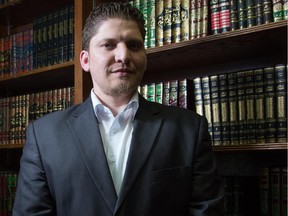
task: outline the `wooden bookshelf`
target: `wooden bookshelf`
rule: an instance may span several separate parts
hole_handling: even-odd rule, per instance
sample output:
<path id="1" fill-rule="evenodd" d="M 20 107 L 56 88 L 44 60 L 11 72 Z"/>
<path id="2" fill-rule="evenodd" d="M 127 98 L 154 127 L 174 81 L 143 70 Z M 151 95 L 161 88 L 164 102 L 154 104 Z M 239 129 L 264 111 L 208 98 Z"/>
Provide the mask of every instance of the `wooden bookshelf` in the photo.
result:
<path id="1" fill-rule="evenodd" d="M 223 73 L 230 73 L 242 70 L 261 68 L 282 63 L 287 64 L 287 20 L 261 25 L 218 34 L 172 44 L 147 49 L 147 55 L 148 61 L 147 70 L 143 78 L 143 84 L 153 82 L 186 78 L 192 79 L 201 75 L 209 75 Z M 74 4 L 75 13 L 74 34 L 75 45 L 74 50 L 75 60 L 12 75 L 0 76 L 0 97 L 8 96 L 71 86 L 75 87 L 74 104 L 83 102 L 89 95 L 92 85 L 89 73 L 83 72 L 79 61 L 79 55 L 81 51 L 82 31 L 85 20 L 96 1 L 90 0 L 14 0 L 0 6 L 0 37 L 4 37 L 20 30 L 30 27 L 35 17 L 57 9 L 68 4 Z M 213 146 L 213 151 L 220 160 L 221 172 L 230 175 L 237 175 L 239 170 L 252 164 L 248 174 L 257 176 L 256 171 L 261 164 L 268 165 L 286 164 L 287 158 L 288 143 L 256 143 L 256 144 Z M 19 165 L 13 159 L 14 150 L 18 156 L 25 143 L 0 145 L 0 169 L 5 160 L 5 166 L 10 168 L 9 164 L 17 170 Z M 97 4 L 105 0 L 99 0 Z"/>

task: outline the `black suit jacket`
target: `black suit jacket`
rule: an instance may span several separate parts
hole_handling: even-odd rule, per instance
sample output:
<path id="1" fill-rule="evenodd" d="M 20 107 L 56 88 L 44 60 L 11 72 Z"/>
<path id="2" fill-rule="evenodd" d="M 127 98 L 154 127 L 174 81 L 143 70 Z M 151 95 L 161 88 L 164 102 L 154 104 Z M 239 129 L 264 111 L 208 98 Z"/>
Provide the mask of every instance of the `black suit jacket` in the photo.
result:
<path id="1" fill-rule="evenodd" d="M 27 130 L 27 138 L 23 151 L 17 191 L 13 211 L 13 216 L 56 215 L 61 216 L 161 216 L 206 215 L 223 215 L 223 207 L 222 202 L 223 192 L 215 161 L 211 149 L 211 142 L 207 127 L 207 122 L 205 118 L 185 109 L 165 106 L 147 101 L 140 96 L 139 107 L 135 117 L 132 141 L 125 174 L 119 196 L 116 195 L 103 147 L 97 119 L 95 116 L 90 98 L 83 103 L 59 112 L 53 113 L 31 123 Z"/>

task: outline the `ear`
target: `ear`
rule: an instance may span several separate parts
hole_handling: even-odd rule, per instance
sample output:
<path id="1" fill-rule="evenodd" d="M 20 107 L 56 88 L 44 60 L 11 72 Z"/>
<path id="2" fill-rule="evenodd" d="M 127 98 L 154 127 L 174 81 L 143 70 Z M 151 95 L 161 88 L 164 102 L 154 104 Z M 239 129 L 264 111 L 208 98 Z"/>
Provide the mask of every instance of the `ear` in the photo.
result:
<path id="1" fill-rule="evenodd" d="M 80 54 L 80 62 L 83 70 L 87 72 L 91 71 L 90 70 L 89 61 L 89 55 L 88 51 L 82 50 Z"/>

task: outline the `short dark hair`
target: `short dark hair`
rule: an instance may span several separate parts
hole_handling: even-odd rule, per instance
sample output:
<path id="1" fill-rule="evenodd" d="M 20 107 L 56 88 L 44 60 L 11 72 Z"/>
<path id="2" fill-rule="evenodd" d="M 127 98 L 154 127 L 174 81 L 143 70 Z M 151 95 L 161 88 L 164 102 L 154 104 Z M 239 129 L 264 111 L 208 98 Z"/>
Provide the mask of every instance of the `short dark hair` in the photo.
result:
<path id="1" fill-rule="evenodd" d="M 119 18 L 127 20 L 131 20 L 136 22 L 138 26 L 142 36 L 143 40 L 145 39 L 146 30 L 145 29 L 145 21 L 143 15 L 137 8 L 133 7 L 130 3 L 126 2 L 105 2 L 107 3 L 102 3 L 94 7 L 86 21 L 86 23 L 84 27 L 82 38 L 82 44 L 83 50 L 89 50 L 89 45 L 92 38 L 96 35 L 99 28 L 103 22 L 109 19 L 114 18 Z"/>

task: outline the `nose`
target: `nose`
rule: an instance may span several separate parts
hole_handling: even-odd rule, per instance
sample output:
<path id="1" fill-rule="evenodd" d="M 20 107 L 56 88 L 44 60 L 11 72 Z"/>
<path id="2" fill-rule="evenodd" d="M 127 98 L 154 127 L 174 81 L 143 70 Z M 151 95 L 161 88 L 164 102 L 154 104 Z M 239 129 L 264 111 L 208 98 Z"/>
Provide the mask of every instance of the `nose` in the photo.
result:
<path id="1" fill-rule="evenodd" d="M 128 47 L 124 44 L 118 44 L 116 49 L 115 50 L 115 60 L 116 62 L 120 62 L 124 64 L 128 64 L 131 60 L 130 52 L 129 51 Z"/>

